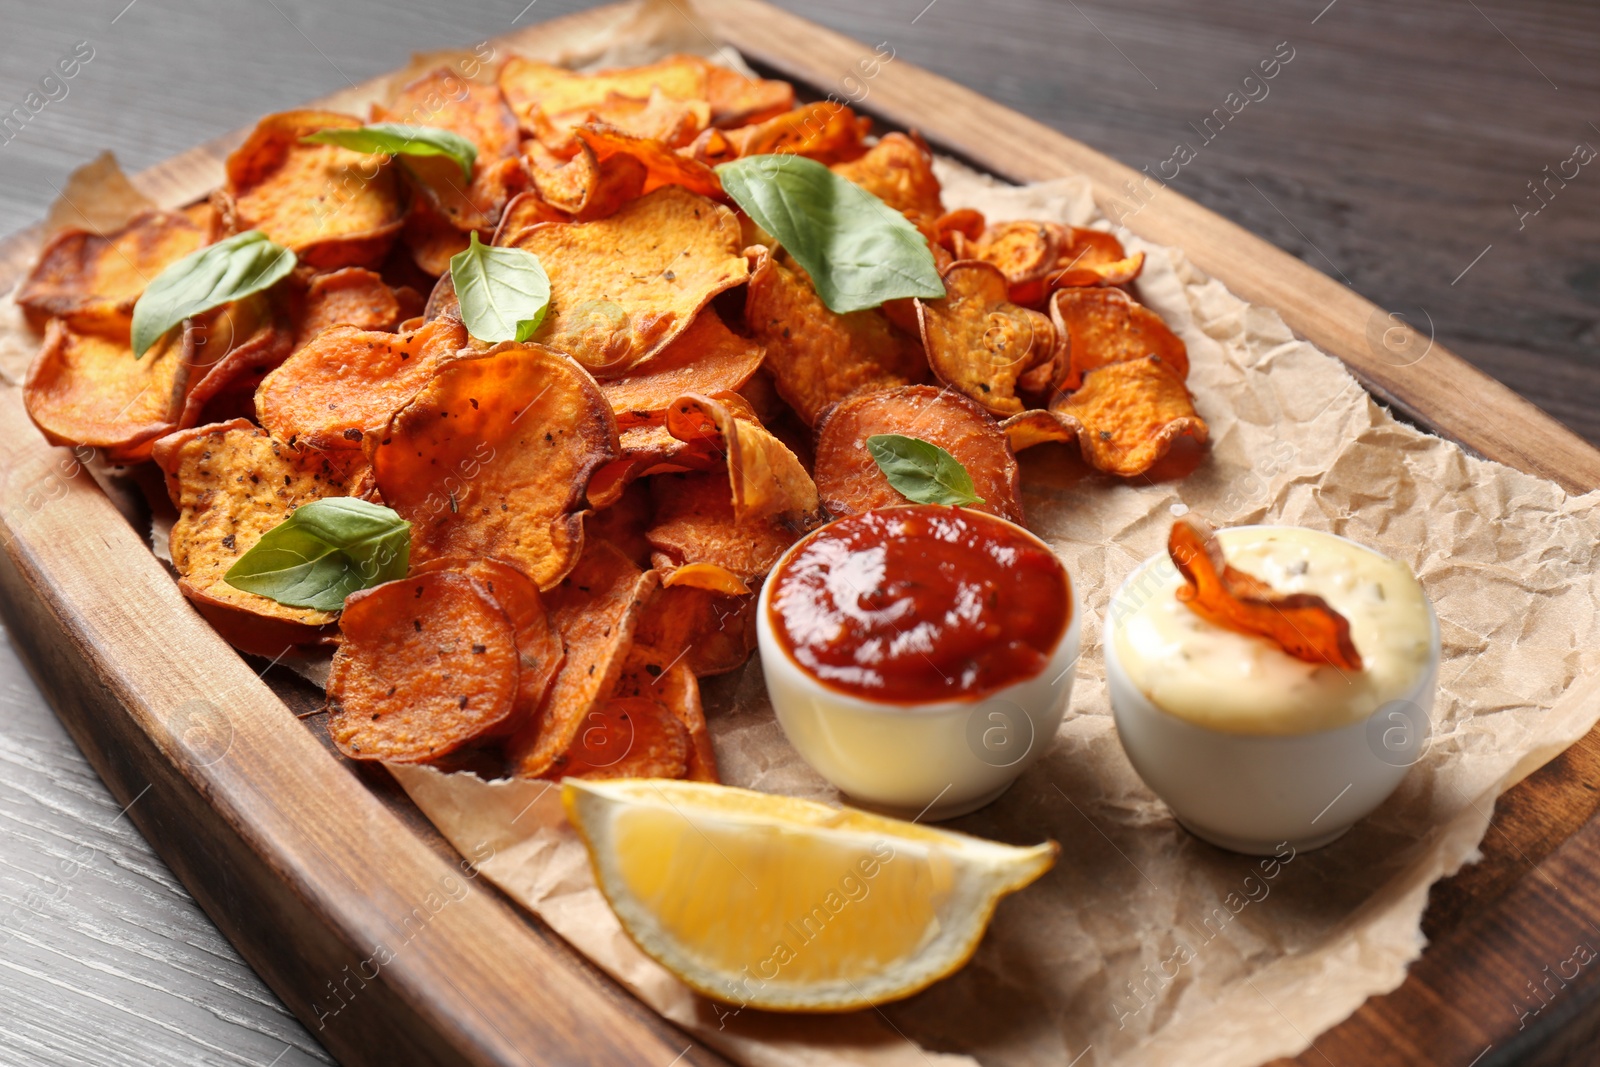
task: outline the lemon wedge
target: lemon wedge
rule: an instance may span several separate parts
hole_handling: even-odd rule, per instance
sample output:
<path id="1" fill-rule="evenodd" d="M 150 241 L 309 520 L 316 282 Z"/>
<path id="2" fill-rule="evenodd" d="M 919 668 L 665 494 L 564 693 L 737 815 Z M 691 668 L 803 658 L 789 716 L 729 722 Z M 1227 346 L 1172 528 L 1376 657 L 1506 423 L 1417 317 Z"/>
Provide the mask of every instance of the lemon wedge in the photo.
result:
<path id="1" fill-rule="evenodd" d="M 696 992 L 730 1004 L 786 1011 L 840 1011 L 907 997 L 960 968 L 971 957 L 1001 897 L 1027 886 L 1051 867 L 1060 848 L 1053 842 L 1025 849 L 820 803 L 698 782 L 648 779 L 564 780 L 562 798 L 567 817 L 587 845 L 597 882 L 631 939 Z"/>

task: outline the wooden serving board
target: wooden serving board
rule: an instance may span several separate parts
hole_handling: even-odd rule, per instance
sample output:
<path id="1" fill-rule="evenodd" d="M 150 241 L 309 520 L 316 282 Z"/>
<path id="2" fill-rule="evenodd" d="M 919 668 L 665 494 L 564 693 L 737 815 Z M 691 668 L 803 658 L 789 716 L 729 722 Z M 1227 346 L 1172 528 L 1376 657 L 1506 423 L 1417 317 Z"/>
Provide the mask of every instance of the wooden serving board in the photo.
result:
<path id="1" fill-rule="evenodd" d="M 136 531 L 62 449 L 48 447 L 26 417 L 18 388 L 0 381 L 0 605 L 18 648 L 64 723 L 134 821 L 246 958 L 334 1055 L 347 1064 L 710 1064 L 726 1062 L 657 1017 L 491 887 L 463 876 L 460 861 L 381 771 L 351 769 L 297 718 L 317 696 L 293 678 L 260 677 L 192 611 Z M 1600 967 L 1582 970 L 1537 1015 L 1523 1016 L 1535 986 L 1581 945 L 1600 945 L 1600 824 L 1600 731 L 1584 739 L 1502 797 L 1478 863 L 1434 888 L 1423 928 L 1432 942 L 1400 990 L 1370 1001 L 1295 1062 L 1338 1065 L 1558 1063 L 1600 1030 Z M 1345 362 L 1377 397 L 1414 421 L 1480 454 L 1584 492 L 1600 485 L 1600 453 L 1494 380 L 1395 322 L 1352 290 L 1168 189 L 1122 220 L 1144 238 L 1178 248 L 1246 301 L 1276 309 L 1297 333 Z M 1144 176 L 1040 124 L 899 59 L 879 67 L 859 108 L 891 126 L 915 127 L 938 148 L 1016 183 L 1082 173 L 1112 217 Z M 823 95 L 860 85 L 843 81 L 873 49 L 757 0 L 699 0 L 696 25 L 763 68 Z M 189 202 L 220 182 L 222 159 L 242 133 L 192 150 L 135 177 L 138 187 L 167 207 Z M 619 17 L 619 8 L 601 8 L 528 28 L 494 42 L 508 49 L 578 45 Z M 27 271 L 39 247 L 37 230 L 0 242 L 0 291 Z M 355 112 L 379 90 L 376 81 L 321 102 Z"/>

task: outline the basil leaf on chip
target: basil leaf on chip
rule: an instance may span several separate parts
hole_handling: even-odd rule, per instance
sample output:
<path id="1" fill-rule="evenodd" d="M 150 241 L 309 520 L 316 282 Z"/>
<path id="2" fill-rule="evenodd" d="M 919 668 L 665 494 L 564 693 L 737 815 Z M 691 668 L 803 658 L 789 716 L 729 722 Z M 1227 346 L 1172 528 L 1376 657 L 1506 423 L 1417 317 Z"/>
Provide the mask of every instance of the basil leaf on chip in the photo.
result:
<path id="1" fill-rule="evenodd" d="M 294 253 L 268 239 L 260 230 L 251 230 L 205 247 L 167 266 L 145 289 L 134 306 L 130 343 L 136 359 L 185 319 L 268 288 L 291 272 L 297 261 Z"/>
<path id="2" fill-rule="evenodd" d="M 943 448 L 920 439 L 897 434 L 877 434 L 867 438 L 867 447 L 878 466 L 896 490 L 915 503 L 965 505 L 986 503 L 977 494 L 972 479 L 964 466 Z"/>
<path id="3" fill-rule="evenodd" d="M 542 323 L 550 300 L 549 278 L 535 255 L 522 249 L 482 245 L 475 231 L 470 236 L 469 248 L 451 258 L 450 272 L 464 323 L 473 337 L 484 342 L 527 341 Z"/>
<path id="4" fill-rule="evenodd" d="M 754 221 L 775 238 L 809 274 L 815 290 L 829 309 L 840 314 L 877 307 L 890 300 L 911 297 L 934 299 L 947 295 L 926 238 L 900 213 L 870 193 L 811 159 L 793 155 L 756 155 L 720 165 L 716 169 L 725 190 Z"/>
<path id="5" fill-rule="evenodd" d="M 338 612 L 349 594 L 406 576 L 408 570 L 411 524 L 389 508 L 353 497 L 329 497 L 306 503 L 267 533 L 224 574 L 224 581 L 238 589 L 258 594 L 288 606 Z"/>
<path id="6" fill-rule="evenodd" d="M 435 127 L 392 123 L 377 123 L 354 128 L 331 127 L 303 137 L 302 143 L 331 144 L 362 153 L 384 153 L 389 155 L 442 156 L 450 158 L 461 167 L 463 179 L 470 182 L 478 148 L 470 141 L 451 131 Z"/>

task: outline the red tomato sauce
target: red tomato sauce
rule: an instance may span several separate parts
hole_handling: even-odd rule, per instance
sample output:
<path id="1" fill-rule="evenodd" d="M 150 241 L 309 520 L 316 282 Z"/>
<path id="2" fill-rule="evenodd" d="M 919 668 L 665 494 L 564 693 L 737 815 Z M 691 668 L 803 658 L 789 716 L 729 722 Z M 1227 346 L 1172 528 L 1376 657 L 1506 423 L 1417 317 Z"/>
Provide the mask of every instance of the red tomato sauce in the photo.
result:
<path id="1" fill-rule="evenodd" d="M 1009 525 L 986 514 L 942 505 L 915 505 L 849 515 L 825 527 L 781 565 L 769 600 L 770 621 L 781 645 L 801 667 L 828 686 L 868 700 L 907 704 L 976 699 L 1042 672 L 1065 630 L 1071 613 L 1069 577 L 1053 553 Z"/>

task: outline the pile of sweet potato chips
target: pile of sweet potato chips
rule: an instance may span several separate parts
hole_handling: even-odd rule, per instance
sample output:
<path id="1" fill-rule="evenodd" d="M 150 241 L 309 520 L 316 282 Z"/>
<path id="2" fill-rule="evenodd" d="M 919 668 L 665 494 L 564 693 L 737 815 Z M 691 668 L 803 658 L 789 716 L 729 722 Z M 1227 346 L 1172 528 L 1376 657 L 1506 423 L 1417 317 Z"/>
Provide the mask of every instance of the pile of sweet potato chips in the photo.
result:
<path id="1" fill-rule="evenodd" d="M 24 390 L 33 420 L 52 443 L 93 446 L 114 463 L 156 462 L 180 513 L 170 543 L 183 592 L 239 649 L 271 657 L 290 645 L 337 645 L 328 687 L 331 736 L 350 758 L 413 762 L 488 760 L 516 775 L 716 777 L 696 679 L 739 668 L 753 648 L 755 590 L 788 545 L 828 516 L 904 502 L 866 450 L 869 436 L 895 432 L 939 445 L 967 467 L 985 509 L 1020 522 L 1018 450 L 1043 441 L 1077 441 L 1088 464 L 1116 476 L 1145 475 L 1179 436 L 1207 439 L 1188 390 L 1185 345 L 1129 292 L 1144 263 L 1105 232 L 946 210 L 928 149 L 914 134 L 868 138 L 869 122 L 839 103 L 798 104 L 789 84 L 744 76 L 696 57 L 675 56 L 645 67 L 585 74 L 514 57 L 493 78 L 466 80 L 443 68 L 416 79 L 370 118 L 447 129 L 477 147 L 469 178 L 446 157 L 371 155 L 302 138 L 323 129 L 361 126 L 358 116 L 307 110 L 267 116 L 227 161 L 225 183 L 206 201 L 177 212 L 147 211 L 113 234 L 67 232 L 51 240 L 17 298 L 45 338 Z M 716 165 L 762 153 L 796 153 L 830 166 L 904 215 L 926 236 L 948 294 L 838 315 L 819 298 L 805 270 L 723 194 Z M 410 523 L 410 574 L 348 596 L 341 613 L 293 607 L 227 583 L 228 568 L 297 507 L 332 496 L 382 503 Z M 297 255 L 295 272 L 271 288 L 190 319 L 137 361 L 130 350 L 130 314 L 147 282 L 182 256 L 244 230 L 258 230 Z M 473 236 L 535 254 L 550 278 L 550 306 L 529 342 L 483 343 L 468 334 L 447 269 Z"/>

